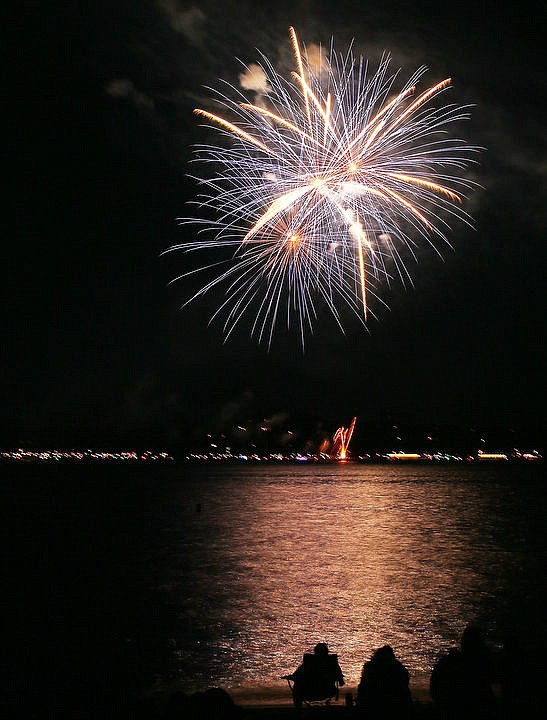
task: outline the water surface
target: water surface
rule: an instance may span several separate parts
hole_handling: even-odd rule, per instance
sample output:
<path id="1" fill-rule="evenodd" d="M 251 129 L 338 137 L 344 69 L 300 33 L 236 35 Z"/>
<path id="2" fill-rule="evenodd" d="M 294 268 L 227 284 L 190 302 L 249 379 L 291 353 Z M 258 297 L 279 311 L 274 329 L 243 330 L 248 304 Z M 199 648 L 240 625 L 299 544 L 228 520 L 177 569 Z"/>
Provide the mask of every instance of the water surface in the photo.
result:
<path id="1" fill-rule="evenodd" d="M 180 686 L 188 691 L 218 685 L 226 687 L 279 684 L 279 676 L 295 669 L 303 653 L 322 640 L 337 654 L 349 684 L 357 683 L 363 661 L 379 646 L 389 642 L 414 677 L 426 676 L 439 653 L 454 645 L 468 621 L 480 622 L 498 646 L 508 631 L 524 633 L 531 642 L 545 640 L 543 581 L 547 543 L 544 526 L 546 489 L 539 468 L 520 466 L 346 465 L 117 466 L 4 468 L 4 504 L 8 512 L 8 588 L 13 601 L 11 637 L 15 674 L 38 664 L 59 680 L 87 675 L 98 685 Z"/>

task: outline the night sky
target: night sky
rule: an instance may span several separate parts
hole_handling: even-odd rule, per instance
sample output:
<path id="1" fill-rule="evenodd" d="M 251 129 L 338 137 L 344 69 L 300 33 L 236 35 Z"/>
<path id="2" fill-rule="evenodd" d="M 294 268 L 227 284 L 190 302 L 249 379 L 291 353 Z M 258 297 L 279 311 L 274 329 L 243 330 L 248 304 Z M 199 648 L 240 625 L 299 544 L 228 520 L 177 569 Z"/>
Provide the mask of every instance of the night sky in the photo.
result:
<path id="1" fill-rule="evenodd" d="M 545 132 L 545 21 L 543 3 L 417 3 L 295 0 L 277 3 L 158 0 L 22 3 L 5 24 L 4 65 L 7 70 L 4 144 L 3 323 L 0 446 L 144 443 L 176 449 L 199 441 L 205 432 L 221 432 L 266 418 L 293 430 L 301 441 L 332 432 L 357 414 L 360 443 L 378 427 L 477 429 L 477 433 L 514 432 L 516 442 L 542 445 L 545 426 L 545 218 L 547 175 Z M 189 266 L 187 258 L 161 252 L 189 236 L 177 223 L 196 189 L 187 177 L 193 144 L 206 139 L 192 108 L 207 106 L 207 85 L 217 87 L 221 77 L 237 84 L 240 64 L 257 61 L 259 48 L 275 64 L 287 60 L 289 25 L 294 25 L 304 43 L 334 43 L 342 51 L 354 36 L 356 51 L 376 60 L 384 49 L 393 53 L 393 67 L 403 67 L 405 78 L 423 63 L 430 68 L 424 84 L 450 76 L 454 86 L 450 100 L 473 104 L 472 119 L 459 128 L 460 134 L 485 149 L 470 176 L 483 187 L 468 202 L 476 228 L 455 223 L 442 259 L 425 247 L 410 270 L 415 287 L 391 288 L 387 309 L 365 329 L 348 317 L 345 336 L 321 313 L 303 354 L 298 336 L 281 329 L 270 349 L 257 344 L 244 326 L 225 343 L 221 325 L 207 323 L 221 293 L 181 310 L 190 287 L 169 281 Z"/>

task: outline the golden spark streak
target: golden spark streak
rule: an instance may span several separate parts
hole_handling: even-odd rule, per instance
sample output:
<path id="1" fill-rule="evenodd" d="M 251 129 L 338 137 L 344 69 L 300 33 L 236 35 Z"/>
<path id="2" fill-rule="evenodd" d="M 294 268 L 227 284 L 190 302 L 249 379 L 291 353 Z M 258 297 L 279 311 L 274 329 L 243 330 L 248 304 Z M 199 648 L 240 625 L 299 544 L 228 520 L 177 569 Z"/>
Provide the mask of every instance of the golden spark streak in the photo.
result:
<path id="1" fill-rule="evenodd" d="M 289 31 L 292 43 L 294 53 L 297 64 L 301 77 L 304 77 L 304 69 L 301 56 L 298 40 L 295 29 L 291 26 L 289 27 Z M 310 111 L 306 88 L 304 88 L 304 97 L 307 117 L 309 126 L 311 132 L 312 128 Z"/>
<path id="2" fill-rule="evenodd" d="M 366 288 L 366 275 L 365 270 L 363 250 L 362 246 L 361 233 L 358 238 L 358 254 L 360 273 L 361 286 L 361 290 L 363 305 L 364 318 L 367 320 L 368 313 L 367 309 Z M 361 226 L 361 231 L 362 235 L 364 235 L 366 243 L 368 244 L 368 239 L 365 231 Z"/>
<path id="3" fill-rule="evenodd" d="M 246 242 L 260 230 L 263 226 L 277 215 L 285 210 L 304 195 L 312 190 L 316 189 L 317 184 L 310 184 L 296 189 L 277 198 L 269 207 L 244 237 L 242 242 Z"/>
<path id="4" fill-rule="evenodd" d="M 410 175 L 393 172 L 386 172 L 385 174 L 396 179 L 401 180 L 436 191 L 447 196 L 451 199 L 462 203 L 462 200 L 460 196 L 444 186 Z"/>
<path id="5" fill-rule="evenodd" d="M 239 105 L 243 108 L 254 111 L 257 113 L 269 118 L 306 139 L 313 141 L 316 145 L 321 145 L 313 136 L 306 133 L 300 128 L 274 113 L 264 108 L 252 104 L 242 103 Z"/>
<path id="6" fill-rule="evenodd" d="M 357 245 L 357 253 L 359 264 L 359 273 L 360 277 L 361 293 L 363 304 L 363 310 L 366 321 L 368 314 L 366 294 L 366 274 L 363 249 L 363 242 L 368 249 L 372 249 L 365 230 L 356 213 L 349 207 L 344 209 L 339 203 L 336 203 L 342 215 L 349 224 L 348 230 L 350 235 L 356 239 Z"/>
<path id="7" fill-rule="evenodd" d="M 432 229 L 431 223 L 427 219 L 416 207 L 402 196 L 394 191 L 388 188 L 384 187 L 384 191 L 390 195 L 411 211 L 417 217 L 430 229 Z"/>
<path id="8" fill-rule="evenodd" d="M 256 146 L 265 152 L 275 157 L 279 157 L 273 151 L 252 136 L 226 120 L 209 112 L 198 108 L 199 109 L 194 109 L 194 114 L 202 116 L 215 122 Z"/>
<path id="9" fill-rule="evenodd" d="M 292 76 L 300 83 L 305 93 L 312 99 L 325 123 L 325 136 L 326 134 L 327 126 L 335 136 L 335 132 L 330 122 L 329 116 L 327 112 L 323 107 L 320 102 L 307 83 L 305 79 L 296 72 L 292 72 Z"/>
<path id="10" fill-rule="evenodd" d="M 414 92 L 416 86 L 412 86 L 398 95 L 385 105 L 367 124 L 347 147 L 348 151 L 363 138 L 367 131 L 385 115 L 391 107 L 401 101 L 405 96 Z"/>
<path id="11" fill-rule="evenodd" d="M 451 78 L 448 78 L 433 86 L 423 93 L 400 115 L 395 119 L 393 123 L 389 126 L 388 131 L 390 131 L 395 127 L 401 123 L 404 119 L 432 96 L 446 87 L 451 83 Z"/>

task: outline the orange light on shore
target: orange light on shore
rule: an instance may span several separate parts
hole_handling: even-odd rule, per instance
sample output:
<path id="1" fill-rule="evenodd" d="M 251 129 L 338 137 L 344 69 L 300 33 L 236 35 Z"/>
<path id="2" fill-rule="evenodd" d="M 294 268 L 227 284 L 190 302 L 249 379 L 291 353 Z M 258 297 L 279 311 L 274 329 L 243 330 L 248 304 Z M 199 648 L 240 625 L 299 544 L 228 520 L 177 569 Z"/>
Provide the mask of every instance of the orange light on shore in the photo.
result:
<path id="1" fill-rule="evenodd" d="M 416 453 L 392 452 L 394 453 L 388 453 L 387 456 L 390 460 L 418 460 L 422 457 L 420 454 Z"/>
<path id="2" fill-rule="evenodd" d="M 508 456 L 503 453 L 487 453 L 480 451 L 478 453 L 478 460 L 507 460 Z"/>

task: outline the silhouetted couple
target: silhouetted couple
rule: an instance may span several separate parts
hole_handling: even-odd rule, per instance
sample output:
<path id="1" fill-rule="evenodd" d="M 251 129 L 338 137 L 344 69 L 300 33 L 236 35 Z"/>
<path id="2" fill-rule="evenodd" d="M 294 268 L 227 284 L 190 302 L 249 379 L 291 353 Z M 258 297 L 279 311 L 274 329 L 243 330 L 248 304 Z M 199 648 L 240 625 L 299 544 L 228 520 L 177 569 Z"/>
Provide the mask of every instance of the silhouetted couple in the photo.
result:
<path id="1" fill-rule="evenodd" d="M 364 665 L 357 693 L 357 711 L 368 719 L 403 720 L 411 716 L 412 702 L 409 687 L 409 673 L 402 663 L 397 659 L 391 647 L 386 645 L 377 650 Z M 299 709 L 304 701 L 327 700 L 338 697 L 338 686 L 344 686 L 344 680 L 342 672 L 336 654 L 329 654 L 327 647 L 323 642 L 315 646 L 314 654 L 308 653 L 304 655 L 304 661 L 292 675 L 283 676 L 293 684 L 292 689 L 294 703 Z"/>

